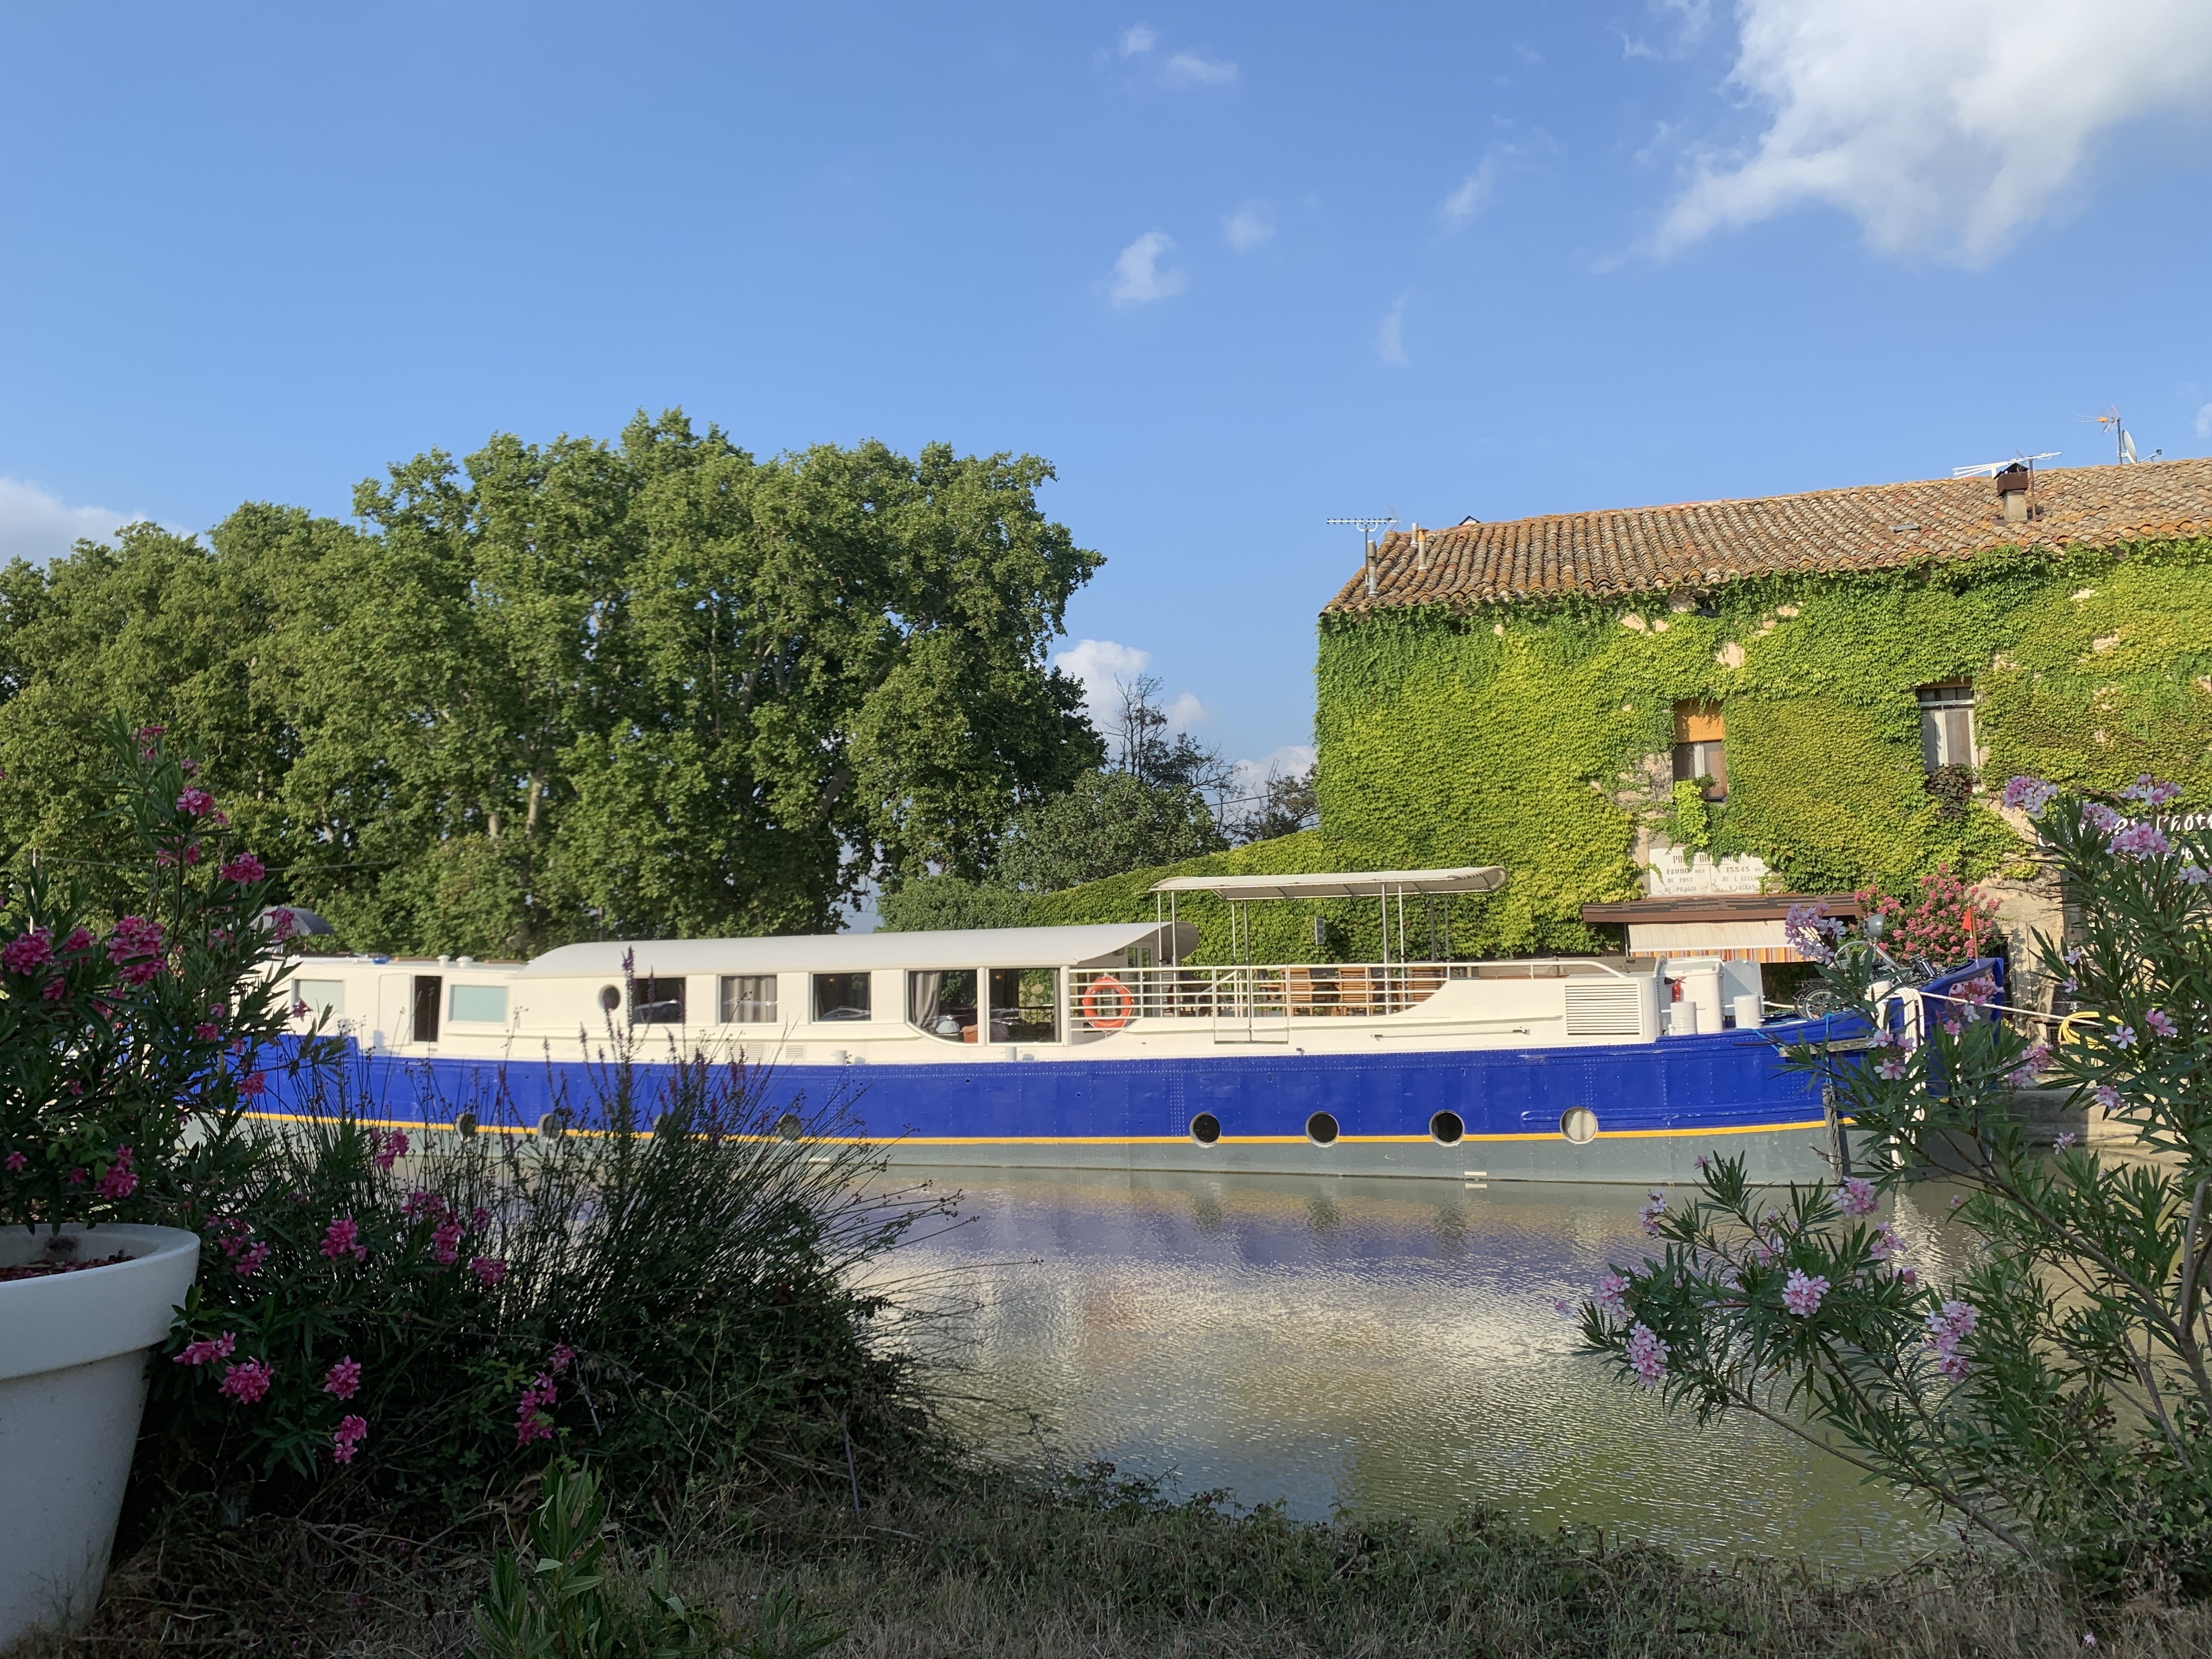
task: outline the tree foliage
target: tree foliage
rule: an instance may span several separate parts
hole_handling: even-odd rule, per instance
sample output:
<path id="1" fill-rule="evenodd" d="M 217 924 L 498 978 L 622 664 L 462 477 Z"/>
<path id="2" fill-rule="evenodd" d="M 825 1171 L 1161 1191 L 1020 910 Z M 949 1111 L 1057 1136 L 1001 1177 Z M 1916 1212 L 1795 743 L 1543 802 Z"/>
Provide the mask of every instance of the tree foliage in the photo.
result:
<path id="1" fill-rule="evenodd" d="M 0 762 L 9 776 L 0 827 L 52 855 L 99 867 L 123 851 L 100 824 L 85 730 L 112 711 L 162 720 L 208 757 L 210 783 L 282 872 L 286 896 L 326 913 L 356 946 L 509 954 L 590 937 L 820 929 L 865 878 L 985 869 L 1014 810 L 1065 787 L 1102 756 L 1074 683 L 1042 661 L 1070 596 L 1101 561 L 1036 507 L 1051 468 L 1036 457 L 961 457 L 939 444 L 908 459 L 875 442 L 760 460 L 674 412 L 633 421 L 616 444 L 567 437 L 541 447 L 502 434 L 460 463 L 432 451 L 358 487 L 354 526 L 267 503 L 242 506 L 202 542 L 139 525 L 40 572 L 18 562 L 0 582 Z"/>

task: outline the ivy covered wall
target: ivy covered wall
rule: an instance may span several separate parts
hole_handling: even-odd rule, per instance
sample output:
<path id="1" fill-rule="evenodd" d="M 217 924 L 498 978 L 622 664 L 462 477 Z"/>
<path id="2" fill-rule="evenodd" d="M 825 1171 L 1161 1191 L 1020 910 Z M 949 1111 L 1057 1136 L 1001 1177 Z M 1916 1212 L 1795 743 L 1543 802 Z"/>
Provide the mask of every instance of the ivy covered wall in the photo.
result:
<path id="1" fill-rule="evenodd" d="M 1454 902 L 1451 939 L 1461 955 L 1617 950 L 1620 940 L 1579 921 L 1583 903 L 1640 896 L 1639 830 L 1759 856 L 1792 891 L 1900 887 L 1942 863 L 1971 878 L 2020 872 L 2023 843 L 1984 793 L 1956 810 L 1927 791 L 1916 688 L 1965 678 L 1978 687 L 1977 737 L 1993 780 L 2022 770 L 2109 793 L 2147 770 L 2181 782 L 2188 805 L 2212 806 L 2212 541 L 2042 553 L 2006 550 L 1936 567 L 1844 575 L 1761 577 L 1673 599 L 1395 608 L 1322 617 L 1317 671 L 1320 830 L 1042 897 L 1036 922 L 1118 920 L 1152 915 L 1149 884 L 1166 873 L 1504 865 L 1511 878 L 1498 894 Z M 1676 702 L 1717 702 L 1725 721 L 1729 795 L 1703 825 L 1677 822 L 1669 761 Z M 1258 953 L 1279 959 L 1311 955 L 1313 916 L 1323 917 L 1334 957 L 1371 957 L 1382 928 L 1371 906 L 1255 905 Z M 1203 900 L 1182 913 L 1200 924 L 1210 958 L 1225 955 L 1226 927 Z M 1426 918 L 1409 908 L 1409 927 L 1426 947 Z"/>

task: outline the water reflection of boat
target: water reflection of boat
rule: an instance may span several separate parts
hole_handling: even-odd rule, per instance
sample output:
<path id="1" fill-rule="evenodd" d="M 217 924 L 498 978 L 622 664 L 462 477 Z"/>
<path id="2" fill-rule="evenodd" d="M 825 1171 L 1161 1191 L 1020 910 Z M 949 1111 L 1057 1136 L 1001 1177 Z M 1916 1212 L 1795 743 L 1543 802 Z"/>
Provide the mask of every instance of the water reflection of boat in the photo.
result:
<path id="1" fill-rule="evenodd" d="M 1497 889 L 1504 872 L 1483 867 L 1318 876 L 1189 878 L 1160 883 L 1155 920 L 1106 926 L 573 945 L 522 964 L 315 957 L 294 969 L 303 1032 L 321 1018 L 345 1035 L 375 1115 L 398 1125 L 465 1126 L 474 1113 L 530 1127 L 587 1099 L 578 1033 L 626 1031 L 650 1055 L 740 1054 L 772 1066 L 771 1099 L 796 1114 L 833 1096 L 849 1098 L 868 1137 L 896 1140 L 902 1163 L 1649 1182 L 1685 1176 L 1700 1152 L 1743 1152 L 1760 1176 L 1819 1176 L 1835 1139 L 1816 1083 L 1780 1064 L 1776 1042 L 1822 1036 L 1819 1021 L 1765 1024 L 1757 963 L 1649 959 L 1453 960 L 1447 939 L 1419 960 L 1407 956 L 1407 905 Z M 1301 896 L 1363 899 L 1382 907 L 1384 956 L 1370 963 L 1259 963 L 1249 960 L 1249 903 Z M 1228 901 L 1239 961 L 1194 963 L 1196 932 L 1175 914 L 1181 896 L 1199 890 Z M 298 1109 L 280 1083 L 271 1111 Z"/>

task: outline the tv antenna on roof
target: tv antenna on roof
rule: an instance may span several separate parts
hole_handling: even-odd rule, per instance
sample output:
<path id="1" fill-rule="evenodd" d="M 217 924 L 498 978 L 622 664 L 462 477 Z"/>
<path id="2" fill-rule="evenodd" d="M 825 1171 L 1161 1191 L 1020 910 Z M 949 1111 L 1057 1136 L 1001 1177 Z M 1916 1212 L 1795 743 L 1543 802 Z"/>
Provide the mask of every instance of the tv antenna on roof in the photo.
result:
<path id="1" fill-rule="evenodd" d="M 1996 474 L 2015 465 L 2024 465 L 2032 471 L 2036 462 L 2057 457 L 2062 452 L 2044 452 L 2033 456 L 2017 454 L 2011 459 L 1954 468 L 1952 475 L 1954 479 L 1977 476 L 1994 477 Z"/>
<path id="2" fill-rule="evenodd" d="M 2094 418 L 2099 425 L 2111 427 L 2114 434 L 2116 447 L 2116 462 L 2119 465 L 2135 464 L 2138 461 L 2133 435 L 2125 428 L 2122 416 L 2116 406 L 2108 406 L 2107 410 Z M 2154 451 L 2148 459 L 2157 459 L 2162 453 L 2162 449 Z"/>
<path id="3" fill-rule="evenodd" d="M 1361 532 L 1363 543 L 1363 568 L 1367 595 L 1372 599 L 1377 591 L 1373 562 L 1375 545 L 1374 532 L 1386 530 L 1395 523 L 1395 514 L 1379 517 L 1340 517 L 1326 519 L 1325 523 L 1333 526 L 1355 527 Z"/>

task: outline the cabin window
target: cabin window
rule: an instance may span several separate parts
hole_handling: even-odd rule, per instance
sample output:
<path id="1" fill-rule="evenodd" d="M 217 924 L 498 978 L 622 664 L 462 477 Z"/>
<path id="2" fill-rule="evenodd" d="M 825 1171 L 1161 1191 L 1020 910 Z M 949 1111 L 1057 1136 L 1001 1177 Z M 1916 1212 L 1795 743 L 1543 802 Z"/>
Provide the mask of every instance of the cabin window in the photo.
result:
<path id="1" fill-rule="evenodd" d="M 635 979 L 631 997 L 630 1020 L 631 1024 L 684 1024 L 685 1020 L 685 980 L 679 976 L 641 976 Z"/>
<path id="2" fill-rule="evenodd" d="M 435 1043 L 439 1037 L 443 983 L 441 975 L 416 975 L 413 982 L 413 1041 L 419 1043 Z"/>
<path id="3" fill-rule="evenodd" d="M 872 1019 L 871 975 L 866 972 L 818 974 L 812 976 L 813 1018 L 818 1021 L 863 1021 Z"/>
<path id="4" fill-rule="evenodd" d="M 1719 703 L 1712 702 L 1691 701 L 1676 703 L 1674 713 L 1675 740 L 1673 753 L 1674 778 L 1676 782 L 1699 782 L 1703 799 L 1712 802 L 1725 799 L 1728 792 L 1724 723 Z"/>
<path id="5" fill-rule="evenodd" d="M 1977 765 L 1973 712 L 1977 696 L 1972 683 L 1954 682 L 1922 687 L 1917 690 L 1924 763 L 1930 773 L 1946 765 L 1970 767 Z"/>
<path id="6" fill-rule="evenodd" d="M 774 975 L 723 975 L 720 981 L 720 1018 L 725 1024 L 773 1024 L 777 1020 L 777 981 Z"/>
<path id="7" fill-rule="evenodd" d="M 344 981 L 338 980 L 314 980 L 301 978 L 294 982 L 295 1002 L 305 1005 L 308 1012 L 307 1017 L 311 1019 L 327 1014 L 334 1020 L 344 1016 Z"/>
<path id="8" fill-rule="evenodd" d="M 907 977 L 907 1018 L 916 1028 L 948 1042 L 978 1042 L 975 970 L 962 969 L 910 972 Z"/>
<path id="9" fill-rule="evenodd" d="M 450 991 L 449 1018 L 456 1021 L 503 1024 L 507 1018 L 507 988 L 501 986 L 471 985 L 454 985 Z"/>
<path id="10" fill-rule="evenodd" d="M 1049 1042 L 1060 1041 L 1059 971 L 1052 968 L 993 969 L 989 974 L 991 1040 L 1017 1042 Z"/>

